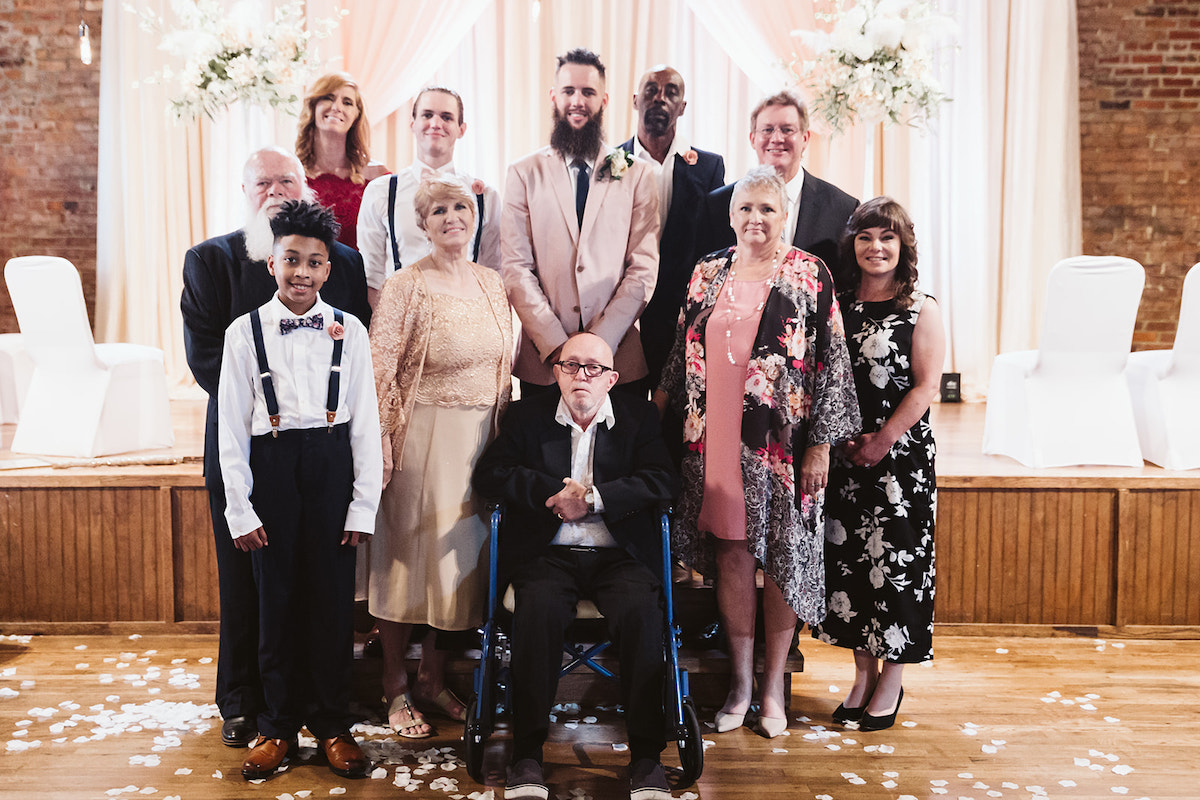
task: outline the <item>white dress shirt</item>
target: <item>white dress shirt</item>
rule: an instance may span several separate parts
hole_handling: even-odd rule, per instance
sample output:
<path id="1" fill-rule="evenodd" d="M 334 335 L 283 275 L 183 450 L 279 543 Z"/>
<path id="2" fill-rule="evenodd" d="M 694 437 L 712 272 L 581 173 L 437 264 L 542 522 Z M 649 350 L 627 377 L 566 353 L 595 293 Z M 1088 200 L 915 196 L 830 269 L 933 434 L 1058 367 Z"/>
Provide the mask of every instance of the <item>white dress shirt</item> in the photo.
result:
<path id="1" fill-rule="evenodd" d="M 248 313 L 235 320 L 226 331 L 218 390 L 218 445 L 227 506 L 225 513 L 233 539 L 254 531 L 262 525 L 250 502 L 253 480 L 249 462 L 251 437 L 272 432 L 260 376 L 250 317 Z M 280 414 L 280 430 L 327 428 L 326 405 L 333 346 L 328 329 L 334 323 L 333 308 L 319 299 L 303 318 L 319 312 L 323 316 L 322 329 L 301 328 L 281 336 L 279 322 L 283 318 L 296 318 L 276 296 L 259 309 L 263 332 L 264 346 Z M 344 335 L 338 403 L 334 424 L 348 423 L 354 470 L 353 496 L 347 512 L 344 530 L 373 534 L 382 484 L 382 459 L 380 426 L 367 328 L 354 316 L 346 312 L 343 319 Z"/>
<path id="2" fill-rule="evenodd" d="M 633 138 L 634 157 L 647 161 L 658 170 L 660 235 L 665 226 L 673 194 L 673 174 L 676 161 L 675 156 L 684 154 L 691 148 L 686 139 L 677 132 L 662 163 L 657 162 L 653 156 L 644 148 L 636 135 Z"/>
<path id="3" fill-rule="evenodd" d="M 790 244 L 794 241 L 797 226 L 802 189 L 805 176 L 805 171 L 802 167 L 793 178 L 786 185 L 788 204 L 787 217 L 783 234 L 785 243 Z"/>
<path id="4" fill-rule="evenodd" d="M 381 291 L 385 281 L 394 271 L 393 253 L 387 216 L 389 187 L 393 175 L 385 175 L 371 181 L 364 190 L 357 223 L 358 248 L 363 257 L 368 287 Z M 416 159 L 412 165 L 396 173 L 397 182 L 394 221 L 402 268 L 409 266 L 430 253 L 431 245 L 427 237 L 417 224 L 413 200 L 422 178 L 426 173 L 448 173 L 459 178 L 471 194 L 472 177 L 457 169 L 452 162 L 436 170 Z M 497 189 L 484 185 L 484 215 L 481 223 L 476 201 L 476 232 L 483 225 L 478 264 L 500 270 L 500 232 L 501 198 Z M 474 247 L 474 235 L 470 243 Z"/>
<path id="5" fill-rule="evenodd" d="M 595 512 L 573 522 L 564 522 L 551 542 L 552 545 L 596 547 L 618 547 L 619 545 L 606 526 L 601 515 L 604 509 L 603 501 L 593 482 L 593 470 L 595 435 L 599 426 L 603 425 L 610 429 L 616 423 L 611 398 L 607 397 L 590 425 L 584 430 L 574 421 L 564 399 L 560 398 L 555 417 L 556 422 L 571 429 L 572 444 L 571 451 L 571 478 L 593 490 Z"/>

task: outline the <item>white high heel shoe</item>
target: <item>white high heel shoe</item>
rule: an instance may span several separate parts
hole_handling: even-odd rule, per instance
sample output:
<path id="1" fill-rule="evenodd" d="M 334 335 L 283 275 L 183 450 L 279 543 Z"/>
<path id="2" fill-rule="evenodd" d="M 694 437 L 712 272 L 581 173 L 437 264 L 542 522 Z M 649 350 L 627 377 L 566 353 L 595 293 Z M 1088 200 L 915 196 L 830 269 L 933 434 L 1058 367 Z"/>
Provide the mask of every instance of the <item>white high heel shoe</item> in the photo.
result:
<path id="1" fill-rule="evenodd" d="M 722 733 L 738 729 L 744 724 L 746 714 L 744 712 L 739 714 L 727 713 L 722 711 L 718 711 L 715 716 L 714 722 L 715 732 Z"/>

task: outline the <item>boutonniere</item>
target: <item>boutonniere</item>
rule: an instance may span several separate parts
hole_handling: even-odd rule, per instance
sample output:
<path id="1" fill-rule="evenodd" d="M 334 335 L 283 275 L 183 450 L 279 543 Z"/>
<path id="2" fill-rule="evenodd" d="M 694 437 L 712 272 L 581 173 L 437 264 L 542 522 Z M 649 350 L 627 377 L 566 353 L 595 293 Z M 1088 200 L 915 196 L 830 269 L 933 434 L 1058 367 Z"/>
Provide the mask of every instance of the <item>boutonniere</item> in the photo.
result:
<path id="1" fill-rule="evenodd" d="M 689 149 L 681 155 L 687 165 L 694 166 L 698 160 L 698 153 L 693 149 Z"/>
<path id="2" fill-rule="evenodd" d="M 479 179 L 475 179 L 471 184 L 471 192 L 475 195 L 480 195 L 484 193 L 485 185 L 483 181 Z"/>
<path id="3" fill-rule="evenodd" d="M 617 148 L 606 156 L 600 168 L 598 177 L 602 179 L 606 178 L 615 181 L 619 181 L 627 170 L 634 164 L 633 156 L 623 149 Z"/>
<path id="4" fill-rule="evenodd" d="M 327 332 L 332 340 L 343 340 L 345 332 L 343 325 L 339 324 L 336 322 L 327 327 Z"/>

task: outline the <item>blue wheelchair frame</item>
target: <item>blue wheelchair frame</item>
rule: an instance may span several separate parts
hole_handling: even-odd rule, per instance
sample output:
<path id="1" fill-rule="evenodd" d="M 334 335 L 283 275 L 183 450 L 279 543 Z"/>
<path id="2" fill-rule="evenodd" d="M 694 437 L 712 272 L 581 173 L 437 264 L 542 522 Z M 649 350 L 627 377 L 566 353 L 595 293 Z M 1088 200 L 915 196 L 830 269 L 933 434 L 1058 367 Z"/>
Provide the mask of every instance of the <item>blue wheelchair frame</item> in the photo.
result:
<path id="1" fill-rule="evenodd" d="M 498 581 L 498 546 L 502 507 L 496 505 L 491 512 L 491 528 L 487 617 L 482 629 L 481 658 L 474 671 L 473 694 L 467 710 L 464 735 L 464 759 L 469 773 L 477 782 L 481 781 L 485 743 L 494 729 L 498 708 L 509 708 L 507 669 L 497 666 L 504 635 L 497 622 L 500 600 Z M 670 509 L 661 513 L 662 582 L 664 599 L 666 679 L 664 698 L 671 738 L 676 741 L 681 767 L 668 770 L 676 789 L 691 786 L 703 771 L 703 741 L 694 705 L 689 693 L 687 670 L 679 666 L 680 628 L 675 624 L 671 575 L 673 563 L 670 548 Z M 611 645 L 607 640 L 585 647 L 572 643 L 563 644 L 571 660 L 561 668 L 560 676 L 584 666 L 607 678 L 614 679 L 614 673 L 594 659 Z M 498 683 L 503 694 L 503 703 L 499 702 Z"/>

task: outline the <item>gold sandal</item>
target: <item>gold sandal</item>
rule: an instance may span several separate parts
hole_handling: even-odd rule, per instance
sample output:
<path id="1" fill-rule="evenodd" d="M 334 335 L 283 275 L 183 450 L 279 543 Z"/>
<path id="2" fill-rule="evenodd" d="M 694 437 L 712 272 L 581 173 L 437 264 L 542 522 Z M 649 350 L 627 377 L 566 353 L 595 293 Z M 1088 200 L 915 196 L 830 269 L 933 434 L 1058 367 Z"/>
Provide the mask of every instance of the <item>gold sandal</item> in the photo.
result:
<path id="1" fill-rule="evenodd" d="M 388 709 L 388 723 L 399 736 L 410 739 L 422 739 L 431 737 L 433 734 L 432 725 L 430 731 L 412 733 L 407 732 L 428 724 L 418 712 L 412 702 L 412 698 L 410 692 L 404 692 L 391 700 Z M 407 713 L 411 721 L 408 725 L 397 726 L 391 723 L 393 714 Z"/>

